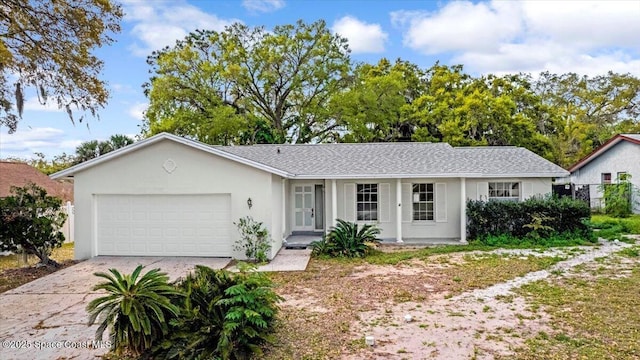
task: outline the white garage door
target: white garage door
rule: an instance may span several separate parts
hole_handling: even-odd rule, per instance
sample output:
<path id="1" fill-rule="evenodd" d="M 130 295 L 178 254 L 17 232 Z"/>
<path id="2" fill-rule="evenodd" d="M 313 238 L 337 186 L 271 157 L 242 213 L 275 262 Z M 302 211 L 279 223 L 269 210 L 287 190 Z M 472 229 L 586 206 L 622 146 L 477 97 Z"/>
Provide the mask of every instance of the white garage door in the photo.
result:
<path id="1" fill-rule="evenodd" d="M 230 235 L 232 223 L 230 212 L 230 194 L 213 194 L 211 195 L 97 195 L 97 254 L 103 255 L 172 256 L 232 256 L 232 247 Z"/>

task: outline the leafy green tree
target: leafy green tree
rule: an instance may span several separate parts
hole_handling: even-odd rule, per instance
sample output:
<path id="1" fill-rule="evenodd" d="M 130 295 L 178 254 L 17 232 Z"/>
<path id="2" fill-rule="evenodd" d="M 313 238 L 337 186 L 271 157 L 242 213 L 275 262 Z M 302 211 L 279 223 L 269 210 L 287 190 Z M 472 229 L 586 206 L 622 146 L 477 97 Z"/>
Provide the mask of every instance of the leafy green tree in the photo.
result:
<path id="1" fill-rule="evenodd" d="M 36 168 L 45 174 L 48 175 L 52 174 L 56 172 L 61 171 L 74 165 L 75 163 L 75 156 L 64 153 L 55 156 L 50 160 L 46 159 L 45 155 L 41 152 L 37 152 L 33 154 L 37 157 L 30 160 L 29 159 L 28 164 Z"/>
<path id="2" fill-rule="evenodd" d="M 427 71 L 427 90 L 413 102 L 409 111 L 417 126 L 413 136 L 414 141 L 443 141 L 455 146 L 484 145 L 505 145 L 522 146 L 550 159 L 552 154 L 550 141 L 544 136 L 543 131 L 547 132 L 552 131 L 555 126 L 554 115 L 551 108 L 544 105 L 541 98 L 532 91 L 530 82 L 526 77 L 519 75 L 510 75 L 499 77 L 491 75 L 475 78 L 465 73 L 462 66 L 449 67 L 437 64 Z"/>
<path id="3" fill-rule="evenodd" d="M 322 20 L 310 24 L 299 21 L 294 25 L 279 25 L 268 31 L 262 27 L 253 28 L 240 24 L 234 24 L 222 32 L 200 30 L 193 33 L 175 46 L 152 54 L 148 59 L 153 75 L 149 83 L 144 85 L 150 103 L 143 128 L 146 136 L 162 131 L 171 131 L 213 144 L 269 142 L 291 142 L 304 143 L 335 138 L 338 125 L 327 108 L 331 96 L 345 88 L 350 65 L 346 39 L 332 34 Z"/>
<path id="4" fill-rule="evenodd" d="M 33 88 L 41 102 L 53 101 L 61 108 L 65 108 L 73 122 L 73 110 L 89 111 L 93 115 L 108 102 L 108 93 L 105 83 L 98 77 L 103 67 L 103 62 L 92 53 L 95 49 L 113 42 L 110 33 L 120 32 L 119 22 L 123 15 L 121 6 L 110 0 L 61 0 L 51 1 L 29 0 L 3 0 L 0 10 L 0 124 L 8 127 L 11 133 L 15 130 L 24 107 L 25 93 L 28 88 Z"/>
<path id="5" fill-rule="evenodd" d="M 619 74 L 611 72 L 607 74 L 592 77 L 579 75 L 572 73 L 558 75 L 544 72 L 538 78 L 533 85 L 536 92 L 542 99 L 544 103 L 555 109 L 560 120 L 558 132 L 549 134 L 549 138 L 554 145 L 555 161 L 561 165 L 568 166 L 574 163 L 617 133 L 636 132 L 640 131 L 640 79 L 629 74 Z"/>
<path id="6" fill-rule="evenodd" d="M 424 74 L 416 65 L 399 59 L 393 64 L 383 58 L 376 65 L 366 64 L 361 64 L 356 67 L 353 78 L 349 88 L 346 92 L 336 94 L 332 100 L 331 108 L 337 120 L 344 128 L 346 132 L 340 140 L 346 142 L 369 142 L 410 141 L 415 126 L 406 115 L 411 103 L 423 93 L 425 87 L 422 78 Z"/>
<path id="7" fill-rule="evenodd" d="M 151 270 L 140 276 L 144 267 L 140 265 L 130 275 L 122 274 L 115 269 L 109 269 L 110 274 L 101 272 L 93 274 L 106 280 L 92 287 L 93 291 L 106 291 L 107 294 L 91 301 L 86 308 L 89 313 L 88 325 L 90 326 L 97 322 L 101 323 L 96 331 L 96 340 L 101 340 L 105 330 L 109 329 L 111 345 L 116 354 L 130 353 L 136 356 L 151 348 L 155 341 L 159 341 L 169 330 L 168 322 L 179 315 L 180 309 L 169 300 L 173 297 L 180 296 L 180 292 L 168 283 L 169 277 L 158 269 Z"/>
<path id="8" fill-rule="evenodd" d="M 250 121 L 253 117 L 237 104 L 237 99 L 230 94 L 232 83 L 224 77 L 224 64 L 217 55 L 223 51 L 219 33 L 198 30 L 177 43 L 174 47 L 153 53 L 147 60 L 154 74 L 149 82 L 144 85 L 145 93 L 151 102 L 145 114 L 144 132 L 148 135 L 166 132 L 189 137 L 206 143 L 227 145 L 239 142 L 240 133 L 249 131 Z"/>
<path id="9" fill-rule="evenodd" d="M 0 251 L 22 251 L 36 256 L 40 259 L 39 265 L 56 267 L 60 264 L 50 258 L 53 249 L 61 246 L 65 239 L 63 234 L 59 231 L 65 223 L 67 216 L 62 210 L 62 200 L 55 197 L 48 196 L 46 190 L 32 183 L 24 187 L 12 187 L 10 196 L 0 199 Z"/>

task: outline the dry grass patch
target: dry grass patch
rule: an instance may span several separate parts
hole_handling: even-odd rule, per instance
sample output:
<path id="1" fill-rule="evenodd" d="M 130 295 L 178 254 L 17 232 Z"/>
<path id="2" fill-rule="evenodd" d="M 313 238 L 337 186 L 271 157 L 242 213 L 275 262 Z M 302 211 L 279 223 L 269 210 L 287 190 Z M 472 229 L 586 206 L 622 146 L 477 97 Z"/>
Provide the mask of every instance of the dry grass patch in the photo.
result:
<path id="1" fill-rule="evenodd" d="M 365 347 L 362 330 L 375 324 L 364 323 L 361 314 L 379 314 L 382 319 L 399 304 L 427 304 L 434 299 L 441 298 L 445 295 L 487 286 L 547 267 L 554 263 L 557 259 L 534 257 L 516 258 L 498 255 L 480 256 L 465 256 L 461 254 L 435 255 L 427 256 L 420 250 L 406 254 L 399 252 L 389 253 L 390 259 L 385 259 L 383 254 L 376 254 L 374 258 L 377 264 L 369 263 L 370 258 L 350 260 L 342 259 L 312 259 L 306 271 L 294 273 L 273 273 L 272 277 L 277 286 L 276 291 L 286 299 L 282 305 L 276 328 L 276 344 L 267 350 L 266 359 L 312 359 L 341 358 L 349 354 L 359 353 Z M 391 323 L 384 326 L 395 326 Z"/>
<path id="2" fill-rule="evenodd" d="M 577 272 L 558 277 L 550 281 L 540 281 L 525 286 L 517 292 L 550 314 L 553 331 L 549 333 L 544 332 L 527 341 L 527 346 L 519 349 L 514 357 L 520 359 L 640 359 L 640 280 L 640 258 L 636 256 L 634 251 L 623 251 L 604 262 L 581 268 L 582 272 Z"/>
<path id="3" fill-rule="evenodd" d="M 22 255 L 18 255 L 14 254 L 10 255 L 0 256 L 0 293 L 10 290 L 66 267 L 78 263 L 73 260 L 74 256 L 74 243 L 62 244 L 62 247 L 53 250 L 51 258 L 57 261 L 61 266 L 58 268 L 38 267 L 40 268 L 33 267 L 38 261 L 37 257 L 32 255 L 27 258 L 27 266 L 21 266 L 21 261 Z"/>

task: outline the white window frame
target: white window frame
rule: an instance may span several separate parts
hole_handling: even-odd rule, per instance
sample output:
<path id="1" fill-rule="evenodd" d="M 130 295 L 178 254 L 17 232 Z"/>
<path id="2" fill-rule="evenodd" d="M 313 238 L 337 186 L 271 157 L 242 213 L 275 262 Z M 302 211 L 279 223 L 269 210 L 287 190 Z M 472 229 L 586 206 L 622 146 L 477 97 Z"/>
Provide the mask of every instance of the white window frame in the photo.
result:
<path id="1" fill-rule="evenodd" d="M 488 183 L 488 200 L 509 201 L 518 201 L 521 199 L 522 191 L 522 186 L 521 182 L 515 181 L 492 181 Z M 513 187 L 517 184 L 516 188 Z"/>
<path id="2" fill-rule="evenodd" d="M 612 173 L 608 172 L 609 173 L 601 173 L 601 184 L 610 184 L 613 182 Z M 608 174 L 609 179 L 607 180 L 605 180 L 605 178 Z"/>
<path id="3" fill-rule="evenodd" d="M 380 188 L 378 183 L 358 183 L 356 186 L 356 221 L 361 222 L 375 222 L 379 221 L 379 210 Z"/>
<path id="4" fill-rule="evenodd" d="M 431 222 L 435 221 L 435 183 L 412 183 L 412 222 Z M 429 201 L 429 194 L 431 199 Z M 420 188 L 423 187 L 424 191 Z"/>

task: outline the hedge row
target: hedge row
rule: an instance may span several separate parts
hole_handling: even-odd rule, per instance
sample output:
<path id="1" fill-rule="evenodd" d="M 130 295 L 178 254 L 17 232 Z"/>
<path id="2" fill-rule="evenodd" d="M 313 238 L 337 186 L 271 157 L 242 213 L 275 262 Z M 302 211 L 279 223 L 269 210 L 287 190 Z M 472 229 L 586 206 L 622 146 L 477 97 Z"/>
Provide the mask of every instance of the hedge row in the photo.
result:
<path id="1" fill-rule="evenodd" d="M 468 232 L 469 238 L 481 240 L 494 236 L 506 235 L 519 238 L 532 237 L 551 237 L 560 234 L 570 233 L 584 235 L 586 239 L 592 238 L 592 231 L 587 222 L 590 217 L 590 210 L 586 202 L 564 198 L 557 198 L 553 197 L 543 198 L 535 197 L 521 202 L 503 201 L 468 201 L 467 206 Z"/>

